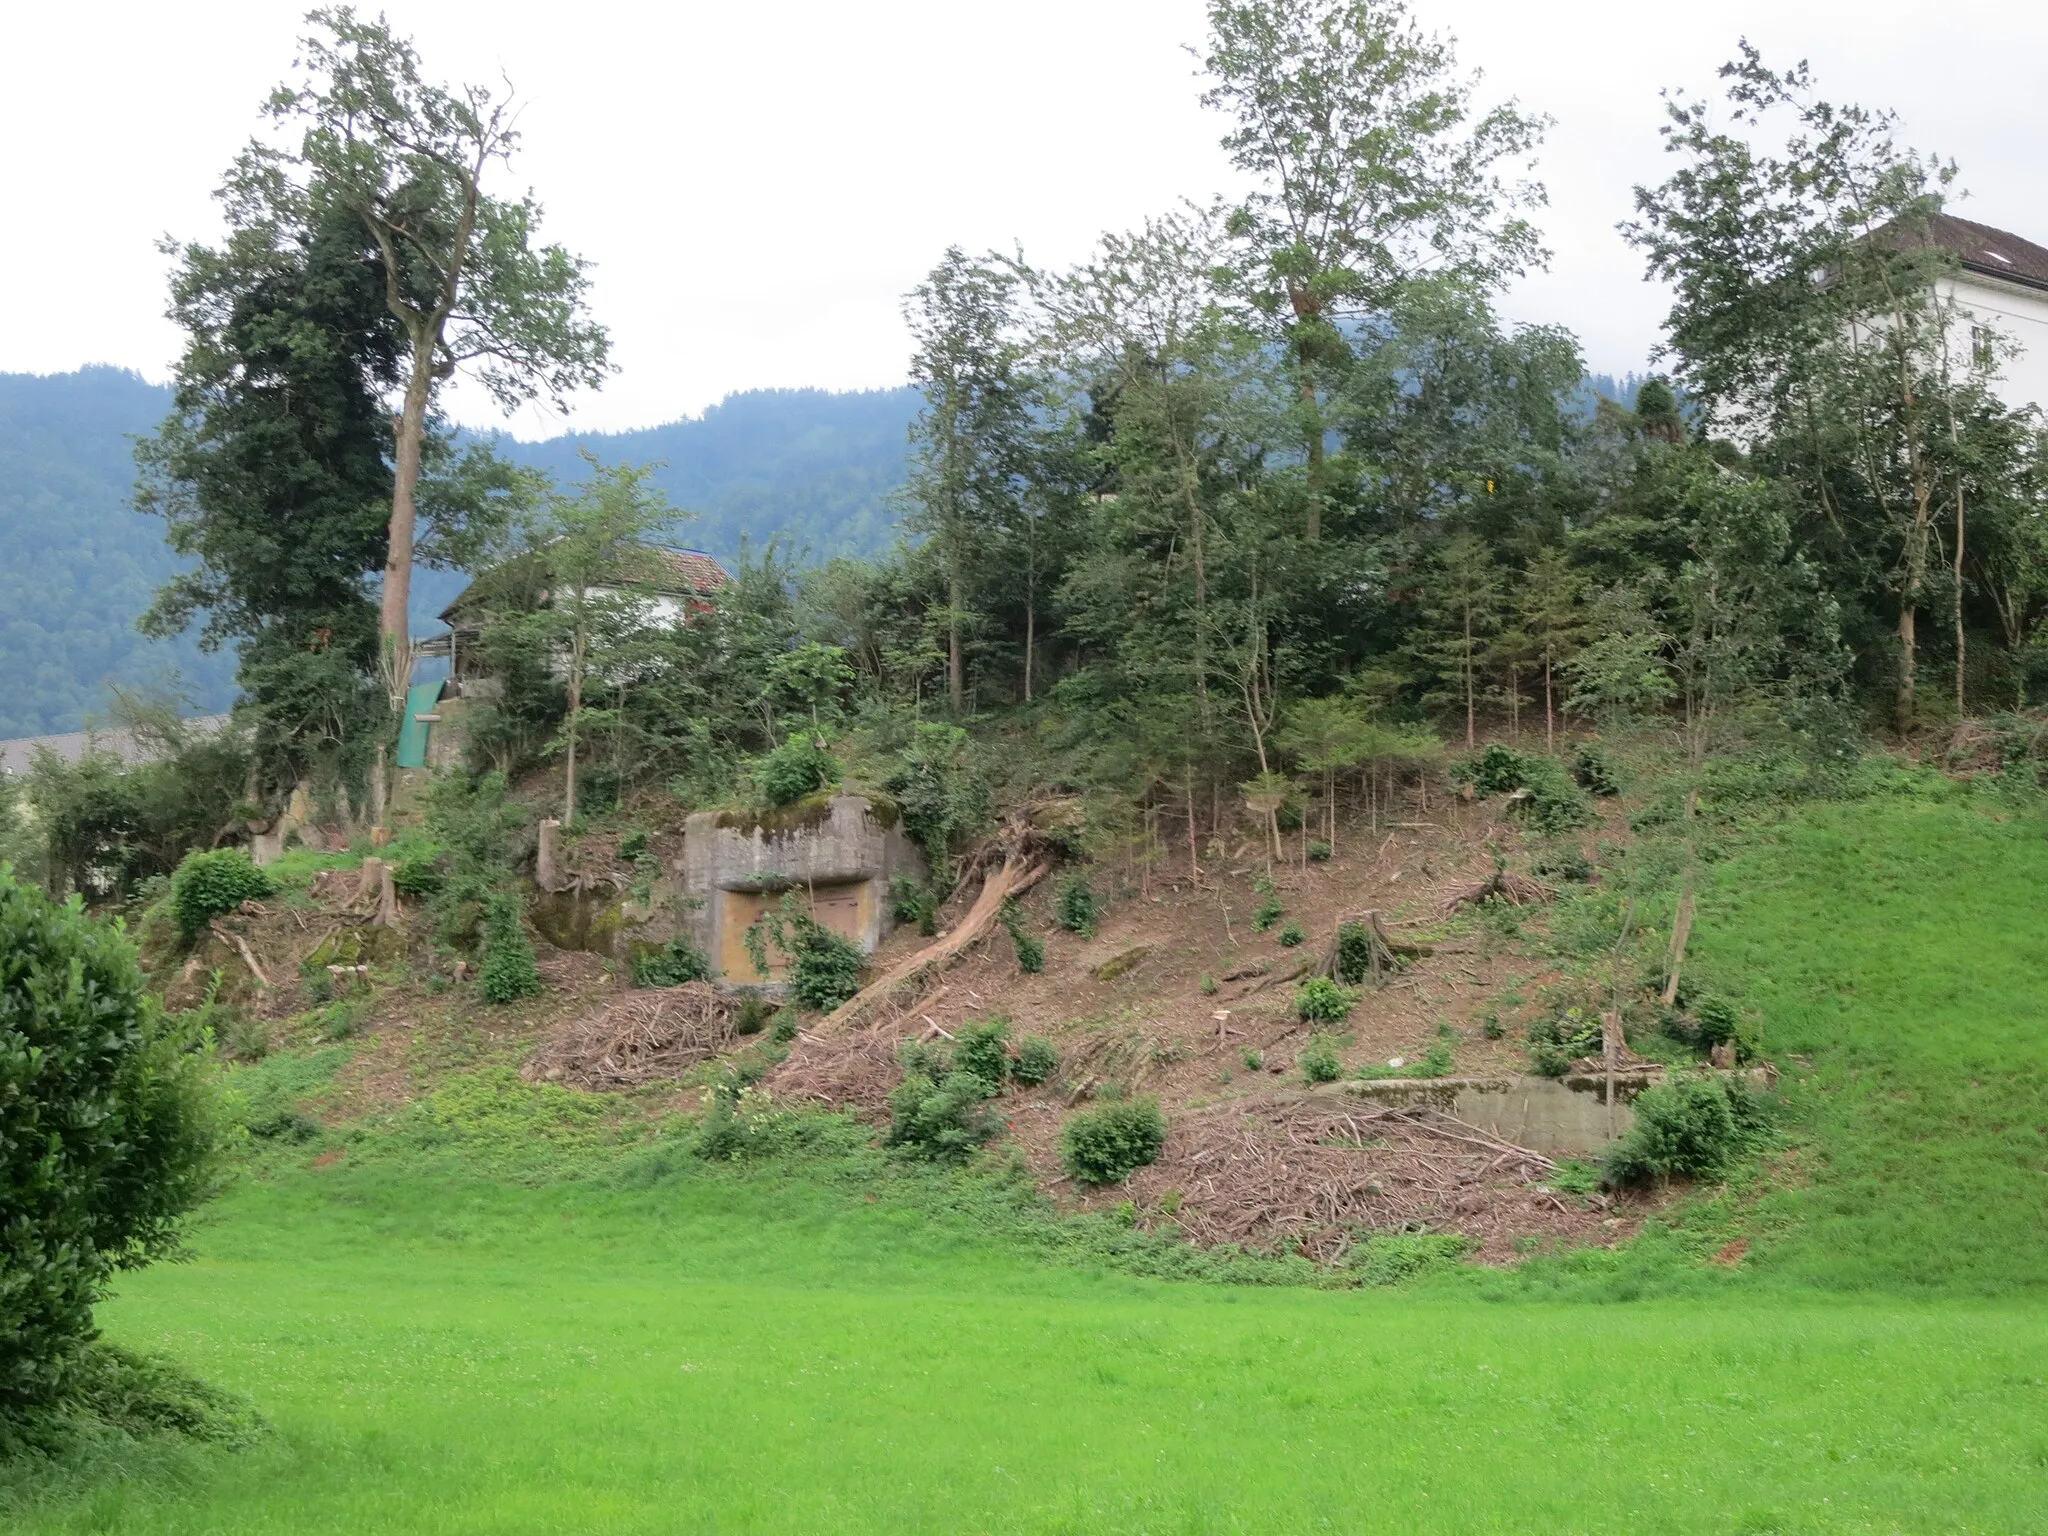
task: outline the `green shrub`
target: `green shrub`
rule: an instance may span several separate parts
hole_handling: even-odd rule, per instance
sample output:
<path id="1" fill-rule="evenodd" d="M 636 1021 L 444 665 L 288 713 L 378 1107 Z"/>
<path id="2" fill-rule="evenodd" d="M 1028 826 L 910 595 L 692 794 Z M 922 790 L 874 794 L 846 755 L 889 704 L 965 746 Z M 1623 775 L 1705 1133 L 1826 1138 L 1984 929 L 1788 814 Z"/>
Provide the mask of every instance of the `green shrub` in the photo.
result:
<path id="1" fill-rule="evenodd" d="M 480 989 L 484 999 L 497 1005 L 537 995 L 543 990 L 533 948 L 524 930 L 520 899 L 510 892 L 493 892 L 485 899 L 483 953 L 479 973 Z"/>
<path id="2" fill-rule="evenodd" d="M 777 1011 L 773 1016 L 769 1033 L 770 1040 L 777 1044 L 787 1044 L 794 1040 L 800 1032 L 800 1015 L 794 1007 L 786 1007 Z"/>
<path id="3" fill-rule="evenodd" d="M 1057 1049 L 1048 1039 L 1033 1035 L 1024 1037 L 1019 1043 L 1009 1072 L 1016 1081 L 1027 1086 L 1036 1086 L 1049 1080 L 1057 1069 L 1059 1057 Z"/>
<path id="4" fill-rule="evenodd" d="M 1054 903 L 1054 919 L 1058 926 L 1087 938 L 1094 937 L 1101 912 L 1101 905 L 1084 870 L 1076 868 L 1069 871 L 1056 889 Z"/>
<path id="5" fill-rule="evenodd" d="M 679 935 L 660 948 L 635 954 L 632 961 L 632 973 L 635 987 L 660 988 L 677 986 L 692 982 L 711 980 L 713 972 L 709 958 L 684 936 Z"/>
<path id="6" fill-rule="evenodd" d="M 897 876 L 892 883 L 891 890 L 894 917 L 899 923 L 916 925 L 921 935 L 928 937 L 935 936 L 937 914 L 941 905 L 939 894 L 931 885 L 907 876 Z"/>
<path id="7" fill-rule="evenodd" d="M 1586 883 L 1592 880 L 1594 872 L 1593 865 L 1579 849 L 1568 845 L 1541 851 L 1532 863 L 1533 872 L 1539 877 L 1573 883 Z"/>
<path id="8" fill-rule="evenodd" d="M 1392 1286 L 1457 1265 L 1477 1244 L 1476 1240 L 1459 1235 L 1428 1233 L 1378 1233 L 1347 1250 L 1343 1262 L 1364 1286 Z"/>
<path id="9" fill-rule="evenodd" d="M 1372 972 L 1373 937 L 1368 927 L 1361 923 L 1341 924 L 1338 932 L 1336 972 L 1338 981 L 1348 985 L 1359 985 L 1370 979 Z"/>
<path id="10" fill-rule="evenodd" d="M 1260 904 L 1253 910 L 1252 925 L 1255 931 L 1264 932 L 1274 927 L 1286 913 L 1270 878 L 1261 877 L 1255 884 L 1255 889 L 1262 897 Z"/>
<path id="11" fill-rule="evenodd" d="M 393 888 L 399 895 L 413 899 L 424 900 L 439 894 L 447 884 L 446 878 L 431 859 L 408 859 L 395 865 L 392 872 Z"/>
<path id="12" fill-rule="evenodd" d="M 938 1161 L 959 1161 L 992 1138 L 1001 1124 L 986 1103 L 1001 1088 L 975 1072 L 948 1068 L 946 1054 L 924 1046 L 907 1047 L 900 1053 L 906 1075 L 889 1097 L 891 1124 L 885 1140 L 890 1145 Z"/>
<path id="13" fill-rule="evenodd" d="M 1581 745 L 1573 756 L 1570 773 L 1577 784 L 1592 795 L 1605 798 L 1621 793 L 1619 777 L 1606 751 L 1598 744 L 1589 742 Z"/>
<path id="14" fill-rule="evenodd" d="M 1156 1100 L 1148 1099 L 1106 1104 L 1069 1116 L 1061 1130 L 1062 1161 L 1068 1173 L 1081 1183 L 1101 1186 L 1121 1182 L 1138 1168 L 1154 1163 L 1167 1138 L 1167 1124 Z"/>
<path id="15" fill-rule="evenodd" d="M 858 992 L 866 958 L 856 945 L 827 928 L 798 906 L 793 892 L 785 895 L 779 906 L 763 913 L 743 936 L 746 947 L 758 970 L 764 975 L 770 970 L 767 949 L 771 943 L 787 958 L 789 995 L 801 1008 L 827 1014 Z"/>
<path id="16" fill-rule="evenodd" d="M 1769 1130 L 1768 1116 L 1761 1097 L 1737 1079 L 1710 1076 L 1686 1079 L 1645 1090 L 1633 1103 L 1634 1121 L 1628 1133 L 1610 1146 L 1602 1159 L 1602 1180 L 1611 1188 L 1639 1187 L 1671 1176 L 1706 1177 L 1721 1173 L 1734 1158 L 1757 1143 Z"/>
<path id="17" fill-rule="evenodd" d="M 1332 857 L 1333 849 L 1327 841 L 1316 839 L 1307 843 L 1306 856 L 1310 863 L 1319 863 L 1328 862 Z"/>
<path id="18" fill-rule="evenodd" d="M 988 1098 L 1001 1093 L 1010 1071 L 1009 1037 L 1010 1028 L 1008 1019 L 997 1018 L 965 1024 L 956 1034 L 952 1052 L 954 1070 L 972 1074 L 985 1084 Z"/>
<path id="19" fill-rule="evenodd" d="M 1305 941 L 1306 935 L 1299 923 L 1290 921 L 1282 927 L 1277 937 L 1281 946 L 1290 948 L 1299 946 Z"/>
<path id="20" fill-rule="evenodd" d="M 1013 901 L 1006 901 L 999 917 L 1012 943 L 1019 969 L 1026 974 L 1038 974 L 1044 970 L 1045 954 L 1043 943 L 1025 929 L 1021 913 Z"/>
<path id="21" fill-rule="evenodd" d="M 1522 792 L 1520 808 L 1532 829 L 1549 836 L 1593 823 L 1597 818 L 1587 793 L 1576 784 L 1557 759 L 1539 753 L 1519 753 L 1503 745 L 1494 745 L 1462 768 L 1460 775 L 1481 796 Z"/>
<path id="22" fill-rule="evenodd" d="M 246 851 L 226 847 L 210 852 L 196 852 L 186 856 L 170 879 L 169 901 L 184 941 L 190 943 L 213 919 L 238 909 L 244 901 L 262 899 L 275 893 L 272 880 L 252 863 Z"/>
<path id="23" fill-rule="evenodd" d="M 739 1000 L 734 1019 L 734 1030 L 736 1035 L 749 1036 L 761 1033 L 776 1010 L 759 990 L 745 989 L 738 994 Z"/>
<path id="24" fill-rule="evenodd" d="M 1337 1041 L 1328 1035 L 1314 1034 L 1298 1060 L 1304 1081 L 1310 1084 L 1335 1082 L 1342 1074 Z"/>
<path id="25" fill-rule="evenodd" d="M 757 775 L 762 794 L 772 806 L 785 806 L 816 792 L 837 778 L 840 765 L 809 733 L 799 733 L 771 751 L 758 764 Z"/>
<path id="26" fill-rule="evenodd" d="M 92 1309 L 116 1269 L 139 1267 L 175 1247 L 181 1217 L 213 1189 L 217 1107 L 204 1027 L 165 1014 L 147 997 L 133 946 L 119 930 L 88 918 L 76 902 L 61 907 L 0 864 L 0 1128 L 0 1418 L 54 1404 L 65 1392 L 93 1330 Z"/>
<path id="27" fill-rule="evenodd" d="M 1484 797 L 1512 792 L 1523 787 L 1526 761 L 1523 755 L 1504 745 L 1495 744 L 1486 748 L 1479 758 L 1464 767 L 1461 774 L 1472 786 L 1477 795 Z"/>
<path id="28" fill-rule="evenodd" d="M 1575 1060 L 1598 1054 L 1603 1050 L 1603 1034 L 1601 1022 L 1575 1006 L 1546 1018 L 1537 1020 L 1529 1026 L 1528 1037 L 1534 1068 L 1541 1076 L 1564 1077 Z"/>
<path id="29" fill-rule="evenodd" d="M 1297 1016 L 1306 1023 L 1338 1023 L 1348 1017 L 1356 1000 L 1356 994 L 1326 977 L 1317 976 L 1304 981 L 1297 990 L 1295 1001 Z"/>
<path id="30" fill-rule="evenodd" d="M 1247 1070 L 1256 1072 L 1262 1070 L 1264 1065 L 1262 1053 L 1254 1048 L 1247 1047 L 1242 1051 L 1241 1058 L 1243 1064 Z"/>

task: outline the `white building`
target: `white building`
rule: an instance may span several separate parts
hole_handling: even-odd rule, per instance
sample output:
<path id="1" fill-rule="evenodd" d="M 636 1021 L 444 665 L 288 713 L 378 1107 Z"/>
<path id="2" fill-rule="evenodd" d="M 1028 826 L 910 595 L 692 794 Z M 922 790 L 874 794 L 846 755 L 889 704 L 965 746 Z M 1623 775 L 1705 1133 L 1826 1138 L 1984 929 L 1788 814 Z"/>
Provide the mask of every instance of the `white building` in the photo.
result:
<path id="1" fill-rule="evenodd" d="M 2001 335 L 2017 352 L 1999 361 L 2000 393 L 2010 406 L 2036 405 L 2048 413 L 2048 248 L 1995 228 L 1942 213 L 1932 219 L 1929 232 L 1935 244 L 1958 260 L 1959 270 L 1940 284 L 1943 300 L 1952 300 L 1972 333 L 1956 338 L 1959 346 L 1982 346 L 1987 338 L 1978 333 L 1987 329 Z"/>

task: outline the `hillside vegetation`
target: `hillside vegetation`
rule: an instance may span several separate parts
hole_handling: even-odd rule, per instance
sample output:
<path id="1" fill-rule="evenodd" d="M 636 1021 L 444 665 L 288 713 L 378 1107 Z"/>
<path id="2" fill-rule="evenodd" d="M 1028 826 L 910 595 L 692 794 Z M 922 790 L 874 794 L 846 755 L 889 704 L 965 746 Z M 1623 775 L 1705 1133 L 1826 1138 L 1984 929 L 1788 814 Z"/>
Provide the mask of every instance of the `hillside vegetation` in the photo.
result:
<path id="1" fill-rule="evenodd" d="M 133 1277 L 103 1316 L 117 1342 L 159 1351 L 255 1402 L 275 1427 L 270 1441 L 234 1455 L 158 1442 L 96 1474 L 90 1457 L 15 1480 L 16 1529 L 53 1529 L 85 1515 L 107 1531 L 447 1530 L 582 1525 L 651 1532 L 738 1521 L 755 1530 L 1272 1531 L 1381 1522 L 1421 1531 L 2020 1530 L 2041 1497 L 2044 1438 L 2039 1089 L 2048 980 L 2028 933 L 2043 855 L 2041 814 L 2003 797 L 1921 780 L 1919 789 L 1748 821 L 1729 834 L 1695 941 L 1717 984 L 1740 988 L 1760 1048 L 1785 1065 L 1782 1138 L 1722 1187 L 1702 1189 L 1634 1247 L 1563 1252 L 1477 1284 L 1453 1271 L 1408 1291 L 1201 1286 L 1132 1277 L 1146 1250 L 1115 1221 L 1061 1228 L 1000 1167 L 968 1176 L 890 1158 L 831 1116 L 799 1117 L 738 1163 L 689 1156 L 687 1122 L 638 1130 L 558 1089 L 519 1089 L 491 1076 L 492 1031 L 412 1054 L 413 1109 L 367 1113 L 350 1057 L 421 1026 L 378 1013 L 361 1036 L 242 1069 L 251 1106 L 301 1102 L 330 1121 L 310 1142 L 275 1142 L 197 1236 L 195 1262 Z M 1749 1246 L 1730 1268 L 1704 1261 L 1736 1239 Z"/>

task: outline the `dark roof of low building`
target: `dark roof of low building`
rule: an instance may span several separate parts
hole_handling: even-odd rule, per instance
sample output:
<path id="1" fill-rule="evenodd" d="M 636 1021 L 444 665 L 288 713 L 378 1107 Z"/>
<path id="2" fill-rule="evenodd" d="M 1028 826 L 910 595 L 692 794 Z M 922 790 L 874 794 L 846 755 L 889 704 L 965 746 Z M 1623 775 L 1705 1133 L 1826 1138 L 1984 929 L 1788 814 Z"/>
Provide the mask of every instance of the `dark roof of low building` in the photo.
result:
<path id="1" fill-rule="evenodd" d="M 729 584 L 730 576 L 712 556 L 700 551 L 651 545 L 619 559 L 607 574 L 607 583 L 671 597 L 707 597 Z M 453 624 L 455 615 L 480 606 L 530 607 L 540 601 L 546 584 L 544 567 L 534 552 L 516 556 L 478 574 L 439 616 L 443 622 Z"/>
<path id="2" fill-rule="evenodd" d="M 1929 235 L 1934 245 L 1956 257 L 1965 271 L 2033 288 L 2048 290 L 2048 248 L 1991 226 L 1945 214 L 1935 214 L 1929 221 Z"/>

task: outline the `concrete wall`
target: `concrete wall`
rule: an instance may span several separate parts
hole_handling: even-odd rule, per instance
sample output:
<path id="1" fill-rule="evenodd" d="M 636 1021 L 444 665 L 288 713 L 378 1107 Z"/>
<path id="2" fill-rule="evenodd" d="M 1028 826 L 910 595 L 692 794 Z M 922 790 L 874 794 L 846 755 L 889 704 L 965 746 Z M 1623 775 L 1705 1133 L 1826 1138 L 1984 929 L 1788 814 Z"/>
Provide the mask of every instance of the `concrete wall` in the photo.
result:
<path id="1" fill-rule="evenodd" d="M 781 980 L 779 966 L 762 976 L 746 952 L 743 935 L 754 919 L 789 893 L 821 923 L 871 953 L 892 925 L 888 887 L 897 876 L 926 877 L 922 854 L 903 832 L 893 809 L 855 793 L 819 797 L 761 817 L 735 812 L 700 812 L 687 819 L 680 880 L 686 924 L 693 939 L 732 985 L 775 985 Z"/>

